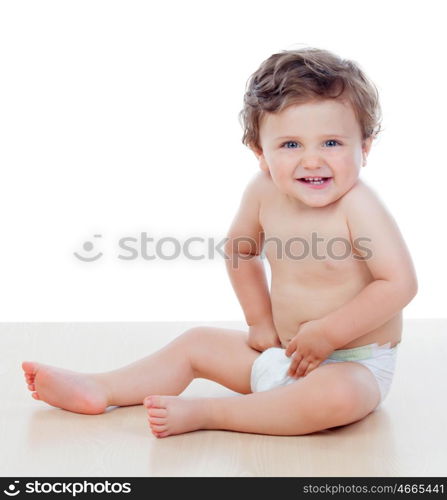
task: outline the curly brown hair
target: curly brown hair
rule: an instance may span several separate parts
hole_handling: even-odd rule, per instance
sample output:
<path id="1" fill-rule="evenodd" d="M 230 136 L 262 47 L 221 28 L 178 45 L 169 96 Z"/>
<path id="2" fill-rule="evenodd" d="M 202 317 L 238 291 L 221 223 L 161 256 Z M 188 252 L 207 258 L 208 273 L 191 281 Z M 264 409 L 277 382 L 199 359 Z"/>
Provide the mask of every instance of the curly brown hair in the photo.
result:
<path id="1" fill-rule="evenodd" d="M 351 104 L 360 126 L 363 140 L 371 137 L 376 138 L 381 129 L 382 115 L 377 87 L 365 74 L 356 62 L 342 58 L 325 49 L 309 47 L 295 50 L 286 50 L 270 55 L 248 79 L 244 99 L 244 105 L 239 114 L 239 120 L 244 130 L 242 143 L 260 151 L 259 130 L 262 117 L 267 113 L 280 112 L 290 105 L 303 103 L 318 99 L 340 99 Z"/>

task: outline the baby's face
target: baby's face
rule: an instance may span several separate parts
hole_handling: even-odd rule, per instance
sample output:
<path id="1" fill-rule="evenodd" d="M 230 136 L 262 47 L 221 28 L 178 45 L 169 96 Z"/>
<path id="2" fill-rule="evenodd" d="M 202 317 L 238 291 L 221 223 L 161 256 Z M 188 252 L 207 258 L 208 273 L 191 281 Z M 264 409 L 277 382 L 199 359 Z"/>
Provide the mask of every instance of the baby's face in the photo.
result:
<path id="1" fill-rule="evenodd" d="M 338 100 L 323 100 L 290 106 L 279 113 L 269 113 L 263 117 L 260 126 L 260 140 L 262 151 L 254 151 L 260 162 L 261 169 L 269 173 L 278 189 L 292 199 L 311 207 L 321 207 L 336 201 L 352 188 L 358 178 L 360 169 L 366 160 L 372 141 L 371 137 L 362 144 L 361 130 L 351 106 Z M 321 184 L 312 184 L 304 180 L 307 176 L 329 178 Z"/>

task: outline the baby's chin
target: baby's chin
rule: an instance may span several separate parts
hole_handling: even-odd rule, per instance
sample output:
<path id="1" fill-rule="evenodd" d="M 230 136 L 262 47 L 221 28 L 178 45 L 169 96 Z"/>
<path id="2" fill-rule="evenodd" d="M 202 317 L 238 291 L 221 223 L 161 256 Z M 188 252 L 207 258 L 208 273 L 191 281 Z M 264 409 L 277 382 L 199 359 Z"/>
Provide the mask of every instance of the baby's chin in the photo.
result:
<path id="1" fill-rule="evenodd" d="M 330 205 L 335 202 L 341 198 L 350 190 L 352 186 L 349 186 L 348 188 L 341 190 L 332 191 L 331 193 L 323 193 L 318 196 L 312 196 L 306 197 L 297 195 L 297 193 L 292 193 L 290 192 L 284 193 L 289 200 L 296 203 L 296 204 L 311 208 L 322 208 Z"/>
<path id="2" fill-rule="evenodd" d="M 295 194 L 293 194 L 286 192 L 282 192 L 285 196 L 291 203 L 296 205 L 299 207 L 304 208 L 308 207 L 309 208 L 321 208 L 329 205 L 336 200 L 331 197 L 326 199 L 322 199 L 316 200 L 318 199 L 310 200 L 304 199 L 300 197 Z"/>
<path id="3" fill-rule="evenodd" d="M 339 198 L 335 198 L 331 197 L 327 199 L 313 200 L 300 200 L 303 204 L 310 208 L 322 208 L 330 205 L 338 199 Z"/>

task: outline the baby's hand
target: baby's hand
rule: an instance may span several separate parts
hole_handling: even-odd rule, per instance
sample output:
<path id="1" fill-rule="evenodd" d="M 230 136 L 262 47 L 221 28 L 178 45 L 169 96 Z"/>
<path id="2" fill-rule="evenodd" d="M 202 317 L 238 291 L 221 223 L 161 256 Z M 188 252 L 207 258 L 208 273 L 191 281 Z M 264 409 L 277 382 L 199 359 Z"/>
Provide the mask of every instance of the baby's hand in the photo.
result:
<path id="1" fill-rule="evenodd" d="M 323 361 L 335 350 L 335 346 L 330 343 L 320 323 L 316 319 L 300 324 L 297 334 L 292 339 L 286 349 L 286 355 L 290 356 L 295 353 L 287 373 L 289 376 L 296 377 L 304 376 L 314 369 Z"/>
<path id="2" fill-rule="evenodd" d="M 272 323 L 264 323 L 266 324 L 251 325 L 249 328 L 248 345 L 254 349 L 261 352 L 271 347 L 281 347 L 281 343 L 275 328 Z"/>

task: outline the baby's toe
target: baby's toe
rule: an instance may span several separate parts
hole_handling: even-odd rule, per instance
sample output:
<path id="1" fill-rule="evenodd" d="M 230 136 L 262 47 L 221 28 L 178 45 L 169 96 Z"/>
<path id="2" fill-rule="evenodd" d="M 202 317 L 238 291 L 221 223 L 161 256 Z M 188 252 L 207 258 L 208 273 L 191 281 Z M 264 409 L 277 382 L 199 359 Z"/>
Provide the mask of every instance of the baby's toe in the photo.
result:
<path id="1" fill-rule="evenodd" d="M 151 395 L 146 397 L 143 401 L 143 405 L 147 408 L 155 409 L 156 408 L 160 409 L 161 408 L 166 408 L 166 404 L 165 400 L 166 399 L 161 396 Z"/>
<path id="2" fill-rule="evenodd" d="M 151 427 L 151 431 L 154 433 L 161 433 L 167 430 L 167 427 L 164 425 L 152 425 Z"/>
<path id="3" fill-rule="evenodd" d="M 33 392 L 32 395 L 33 398 L 37 400 L 41 399 L 40 398 L 37 392 Z"/>
<path id="4" fill-rule="evenodd" d="M 167 410 L 164 408 L 149 408 L 148 411 L 148 415 L 151 417 L 166 417 L 167 415 Z"/>
<path id="5" fill-rule="evenodd" d="M 166 420 L 165 418 L 153 417 L 148 418 L 148 419 L 151 425 L 164 425 L 166 424 Z"/>
<path id="6" fill-rule="evenodd" d="M 150 407 L 153 408 L 165 408 L 165 402 L 163 397 L 155 395 L 156 396 L 153 395 L 149 396 L 150 400 Z"/>
<path id="7" fill-rule="evenodd" d="M 32 375 L 36 375 L 35 374 L 37 371 L 38 364 L 34 362 L 24 361 L 22 364 L 22 368 L 26 374 Z"/>
<path id="8" fill-rule="evenodd" d="M 154 433 L 154 435 L 158 438 L 162 438 L 166 437 L 170 435 L 170 432 L 169 431 L 165 431 L 161 433 Z"/>

